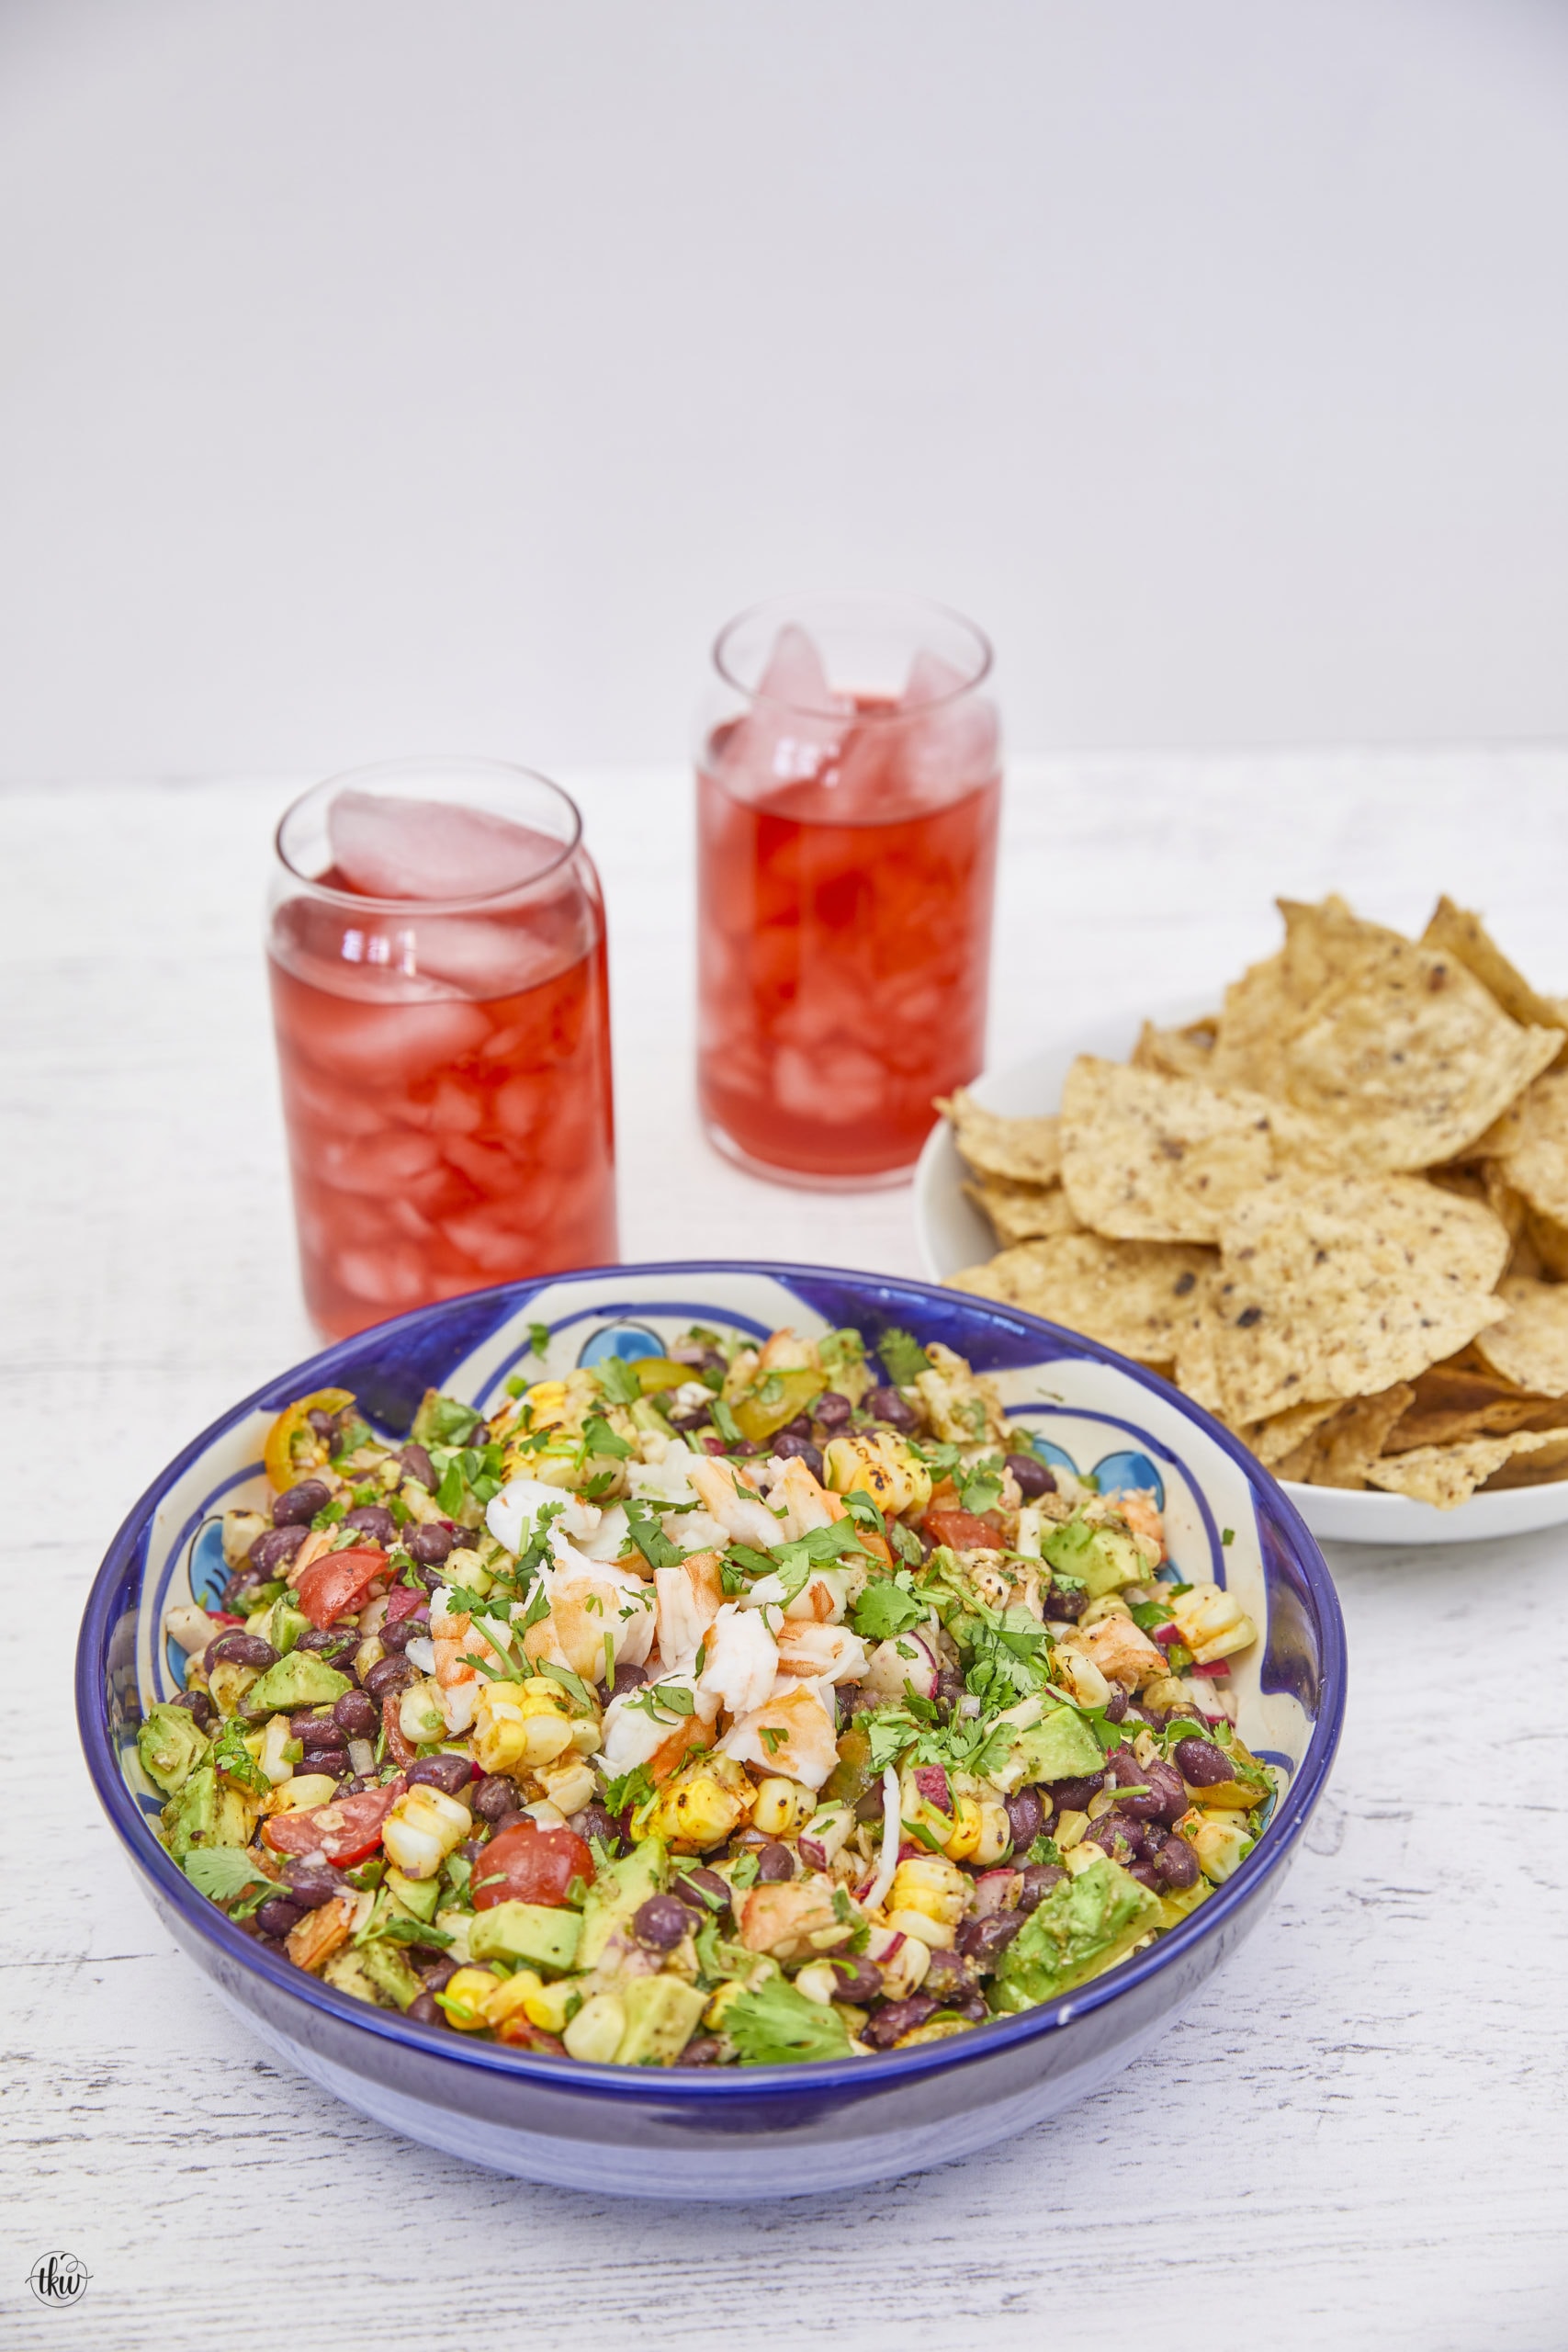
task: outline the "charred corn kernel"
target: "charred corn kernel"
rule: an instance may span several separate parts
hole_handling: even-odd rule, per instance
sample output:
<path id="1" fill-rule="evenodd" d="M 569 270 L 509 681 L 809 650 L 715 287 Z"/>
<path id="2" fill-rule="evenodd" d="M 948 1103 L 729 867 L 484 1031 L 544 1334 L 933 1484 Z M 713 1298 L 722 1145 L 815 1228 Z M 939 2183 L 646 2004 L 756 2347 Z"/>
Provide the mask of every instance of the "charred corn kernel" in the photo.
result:
<path id="1" fill-rule="evenodd" d="M 492 2029 L 520 2008 L 526 2012 L 531 1998 L 542 1986 L 542 1980 L 533 1972 L 521 1968 L 512 1977 L 501 1980 L 486 1999 L 484 2007 L 485 2020 Z"/>
<path id="2" fill-rule="evenodd" d="M 535 1384 L 525 1392 L 523 1402 L 529 1426 L 534 1430 L 558 1426 L 567 1414 L 567 1385 L 563 1380 L 546 1380 Z"/>
<path id="3" fill-rule="evenodd" d="M 568 1698 L 562 1689 L 548 1678 L 536 1677 L 526 1682 L 487 1680 L 476 1695 L 473 1735 L 476 1758 L 486 1774 L 531 1770 L 555 1760 L 573 1746 Z"/>
<path id="4" fill-rule="evenodd" d="M 978 1800 L 981 1817 L 980 1832 L 973 1859 L 983 1867 L 1001 1860 L 1012 1842 L 1011 1826 L 1004 1805 L 997 1800 L 983 1796 Z"/>
<path id="5" fill-rule="evenodd" d="M 210 1697 L 221 1714 L 227 1718 L 237 1713 L 245 1693 L 259 1678 L 256 1668 L 224 1660 L 212 1666 L 208 1685 Z"/>
<path id="6" fill-rule="evenodd" d="M 830 2005 L 842 1981 L 841 1972 L 835 1970 L 829 1962 L 824 1960 L 811 1962 L 798 1971 L 794 1980 L 795 1989 L 807 1998 L 823 2006 Z"/>
<path id="7" fill-rule="evenodd" d="M 1172 1600 L 1172 1611 L 1182 1642 L 1191 1651 L 1195 1663 L 1211 1664 L 1249 1646 L 1257 1638 L 1256 1627 L 1230 1593 L 1213 1584 L 1198 1584 Z"/>
<path id="8" fill-rule="evenodd" d="M 757 1787 L 753 1826 L 770 1838 L 784 1838 L 790 1837 L 809 1817 L 817 1802 L 814 1793 L 791 1780 L 779 1775 L 763 1779 Z"/>
<path id="9" fill-rule="evenodd" d="M 931 1947 L 917 1936 L 886 1934 L 887 1951 L 875 1960 L 882 1977 L 883 1996 L 893 2000 L 904 1998 L 919 1988 L 929 1971 Z"/>
<path id="10" fill-rule="evenodd" d="M 467 1965 L 458 1969 L 435 1996 L 450 2025 L 462 2031 L 479 2031 L 487 2029 L 487 2006 L 502 1981 L 489 1970 Z"/>
<path id="11" fill-rule="evenodd" d="M 406 1790 L 395 1802 L 382 1826 L 382 1841 L 389 1859 L 411 1879 L 423 1880 L 435 1876 L 446 1856 L 472 1832 L 472 1819 L 468 1808 L 435 1787 L 421 1782 Z"/>
<path id="12" fill-rule="evenodd" d="M 956 1810 L 952 1834 L 945 1842 L 943 1851 L 949 1859 L 958 1861 L 975 1858 L 979 1849 L 983 1827 L 981 1807 L 974 1797 L 961 1796 L 956 1801 Z"/>
<path id="13" fill-rule="evenodd" d="M 1081 1842 L 1089 1826 L 1089 1817 L 1087 1812 L 1068 1809 L 1060 1815 L 1051 1833 L 1059 1851 L 1065 1856 Z"/>
<path id="14" fill-rule="evenodd" d="M 830 1442 L 824 1454 L 825 1485 L 835 1493 L 865 1491 L 886 1515 L 895 1516 L 924 1510 L 931 1496 L 931 1472 L 904 1441 L 889 1430 L 837 1438 Z"/>
<path id="15" fill-rule="evenodd" d="M 569 2053 L 580 2062 L 607 2064 L 614 2060 L 626 2031 L 626 2015 L 623 2001 L 614 1993 L 603 1992 L 591 1996 L 565 2028 L 562 2038 Z"/>
<path id="16" fill-rule="evenodd" d="M 942 2040 L 965 2030 L 967 2021 L 954 2017 L 946 2018 L 936 2018 L 901 2036 L 893 2046 L 897 2049 L 910 2048 Z"/>
<path id="17" fill-rule="evenodd" d="M 400 1698 L 398 1713 L 399 1726 L 405 1740 L 415 1747 L 445 1737 L 445 1721 L 440 1703 L 439 1686 L 428 1677 L 412 1685 Z"/>
<path id="18" fill-rule="evenodd" d="M 277 1811 L 305 1810 L 329 1802 L 337 1792 L 338 1782 L 330 1775 L 296 1773 L 292 1779 L 280 1784 L 275 1791 L 272 1809 Z"/>
<path id="19" fill-rule="evenodd" d="M 577 1812 L 591 1803 L 597 1792 L 598 1783 L 592 1770 L 581 1757 L 569 1749 L 558 1762 L 536 1767 L 536 1775 L 546 1792 L 546 1797 L 565 1815 Z"/>
<path id="20" fill-rule="evenodd" d="M 704 1852 L 720 1845 L 750 1815 L 754 1804 L 754 1790 L 743 1768 L 731 1758 L 713 1756 L 686 1766 L 666 1785 L 644 1817 L 639 1817 L 637 1832 L 639 1838 L 658 1837 L 681 1852 Z"/>
<path id="21" fill-rule="evenodd" d="M 563 2031 L 573 2006 L 581 2000 L 581 1980 L 563 1979 L 546 1984 L 535 1978 L 534 1988 L 524 2001 L 525 2013 L 530 2022 L 538 2028 L 560 2035 Z"/>
<path id="22" fill-rule="evenodd" d="M 293 1778 L 294 1767 L 284 1753 L 292 1738 L 289 1718 L 281 1714 L 275 1714 L 265 1726 L 258 1760 L 262 1770 L 275 1788 Z"/>
<path id="23" fill-rule="evenodd" d="M 940 1856 L 920 1856 L 901 1862 L 895 1872 L 887 1900 L 887 1912 L 904 1911 L 925 1916 L 943 1925 L 953 1926 L 963 1917 L 970 1890 L 970 1880 L 950 1861 Z"/>
<path id="24" fill-rule="evenodd" d="M 1111 1699 L 1111 1686 L 1094 1661 L 1063 1642 L 1053 1653 L 1053 1661 L 1066 1687 L 1081 1705 L 1093 1709 L 1103 1709 Z"/>
<path id="25" fill-rule="evenodd" d="M 918 1941 L 932 1949 L 952 1949 L 956 1939 L 956 1930 L 953 1925 L 937 1919 L 919 1910 L 888 1908 L 887 1923 L 912 1942 Z"/>

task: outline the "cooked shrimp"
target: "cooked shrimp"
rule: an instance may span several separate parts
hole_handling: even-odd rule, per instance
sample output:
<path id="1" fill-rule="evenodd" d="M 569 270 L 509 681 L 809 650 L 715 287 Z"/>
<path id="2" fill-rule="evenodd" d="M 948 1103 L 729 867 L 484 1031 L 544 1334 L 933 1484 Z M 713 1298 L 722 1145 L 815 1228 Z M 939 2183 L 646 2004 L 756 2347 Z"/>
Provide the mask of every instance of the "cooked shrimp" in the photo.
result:
<path id="1" fill-rule="evenodd" d="M 773 1549 L 784 1540 L 780 1522 L 737 1466 L 711 1456 L 692 1456 L 688 1468 L 690 1482 L 703 1505 L 731 1539 L 756 1548 Z"/>
<path id="2" fill-rule="evenodd" d="M 785 1677 L 786 1688 L 737 1722 L 719 1745 L 719 1751 L 761 1767 L 766 1773 L 788 1776 L 813 1791 L 820 1789 L 838 1763 L 835 1721 L 817 1681 Z"/>
<path id="3" fill-rule="evenodd" d="M 739 1717 L 761 1706 L 772 1691 L 778 1666 L 778 1649 L 763 1611 L 739 1610 L 732 1601 L 721 1606 L 704 1639 L 705 1663 L 696 1688 L 713 1701 L 716 1713 L 720 1708 Z"/>
<path id="4" fill-rule="evenodd" d="M 660 1657 L 669 1667 L 694 1657 L 707 1630 L 723 1607 L 725 1598 L 717 1554 L 709 1550 L 689 1555 L 680 1565 L 656 1570 L 654 1579 L 657 1595 L 658 1639 Z"/>
<path id="5" fill-rule="evenodd" d="M 784 1459 L 773 1457 L 761 1475 L 770 1487 L 769 1499 L 773 1510 L 784 1510 L 779 1531 L 785 1540 L 795 1541 L 812 1530 L 832 1524 L 846 1516 L 845 1507 L 838 1496 L 824 1489 L 803 1459 L 795 1456 Z"/>
<path id="6" fill-rule="evenodd" d="M 868 1652 L 863 1639 L 843 1626 L 786 1618 L 775 1635 L 780 1673 L 824 1679 L 835 1684 L 859 1682 L 868 1666 Z"/>

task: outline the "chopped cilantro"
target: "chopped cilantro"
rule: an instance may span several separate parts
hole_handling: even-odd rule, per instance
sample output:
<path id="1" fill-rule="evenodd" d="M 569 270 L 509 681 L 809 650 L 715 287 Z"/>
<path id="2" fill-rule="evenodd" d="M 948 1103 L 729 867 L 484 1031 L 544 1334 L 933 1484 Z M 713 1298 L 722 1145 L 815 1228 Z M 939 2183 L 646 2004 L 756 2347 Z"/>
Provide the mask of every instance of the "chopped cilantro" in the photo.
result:
<path id="1" fill-rule="evenodd" d="M 679 1565 L 684 1555 L 665 1534 L 652 1509 L 638 1498 L 626 1498 L 625 1507 L 631 1541 L 651 1569 Z"/>
<path id="2" fill-rule="evenodd" d="M 1222 1531 L 1221 1539 L 1222 1546 L 1228 1547 L 1235 1542 L 1235 1531 L 1228 1528 Z"/>
<path id="3" fill-rule="evenodd" d="M 531 1322 L 528 1328 L 531 1354 L 542 1361 L 547 1355 L 551 1336 L 550 1327 L 545 1322 Z"/>
<path id="4" fill-rule="evenodd" d="M 613 1815 L 618 1815 L 629 1805 L 635 1807 L 644 1804 L 655 1795 L 655 1786 L 645 1765 L 637 1765 L 626 1773 L 610 1780 L 606 1786 L 604 1801 L 606 1810 Z"/>
<path id="5" fill-rule="evenodd" d="M 640 1377 L 631 1363 L 621 1358 L 612 1356 L 604 1359 L 592 1367 L 606 1398 L 613 1404 L 628 1405 L 641 1398 L 642 1393 Z"/>
<path id="6" fill-rule="evenodd" d="M 931 1368 L 923 1348 L 909 1333 L 896 1326 L 891 1326 L 880 1336 L 875 1350 L 891 1382 L 897 1386 L 911 1386 L 918 1377 Z"/>
<path id="7" fill-rule="evenodd" d="M 737 1996 L 725 2010 L 724 2030 L 734 2043 L 741 2064 L 768 2064 L 837 2058 L 850 2054 L 849 2030 L 836 2007 L 809 2000 L 783 1976 L 776 1976 Z"/>
<path id="8" fill-rule="evenodd" d="M 716 1396 L 709 1408 L 710 1419 L 727 1447 L 732 1449 L 743 1443 L 743 1434 L 729 1406 Z"/>
<path id="9" fill-rule="evenodd" d="M 787 1741 L 788 1735 L 785 1729 L 780 1726 L 763 1725 L 759 1727 L 759 1735 L 771 1758 L 776 1756 L 779 1750 Z"/>
<path id="10" fill-rule="evenodd" d="M 602 1417 L 592 1414 L 585 1419 L 583 1433 L 590 1457 L 625 1459 L 632 1455 L 633 1448 L 629 1442 L 618 1435 Z"/>
<path id="11" fill-rule="evenodd" d="M 886 1526 L 885 1516 L 871 1496 L 863 1489 L 857 1488 L 840 1497 L 849 1517 L 859 1524 L 873 1527 L 877 1532 L 886 1533 Z"/>
<path id="12" fill-rule="evenodd" d="M 881 1641 L 895 1637 L 922 1621 L 929 1613 L 928 1604 L 908 1590 L 899 1581 L 879 1577 L 869 1584 L 855 1605 L 852 1620 L 853 1631 L 864 1640 Z"/>
<path id="13" fill-rule="evenodd" d="M 192 1848 L 184 1858 L 183 1869 L 199 1892 L 218 1903 L 231 1903 L 260 1881 L 269 1894 L 279 1890 L 248 1851 L 231 1847 Z"/>
<path id="14" fill-rule="evenodd" d="M 993 1456 L 982 1460 L 965 1472 L 960 1490 L 961 1504 L 966 1511 L 978 1516 L 992 1509 L 1001 1495 L 1003 1471 L 999 1457 Z"/>

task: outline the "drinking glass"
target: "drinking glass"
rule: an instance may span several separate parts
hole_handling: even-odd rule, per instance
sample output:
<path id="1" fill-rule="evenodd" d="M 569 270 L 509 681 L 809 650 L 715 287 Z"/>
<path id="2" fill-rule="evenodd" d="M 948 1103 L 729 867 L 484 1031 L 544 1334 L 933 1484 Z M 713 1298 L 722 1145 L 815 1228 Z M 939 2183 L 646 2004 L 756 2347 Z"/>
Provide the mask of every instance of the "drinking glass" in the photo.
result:
<path id="1" fill-rule="evenodd" d="M 394 1312 L 516 1277 L 615 1260 L 617 1250 L 604 908 L 575 804 L 553 784 L 519 767 L 477 760 L 398 763 L 333 777 L 292 805 L 278 828 L 269 906 L 267 954 L 305 1294 L 310 1315 L 328 1335 L 344 1337 Z"/>
<path id="2" fill-rule="evenodd" d="M 709 1137 L 724 1154 L 761 1174 L 832 1190 L 897 1182 L 908 1171 L 933 1121 L 932 1098 L 973 1078 L 983 1064 L 1000 772 L 999 728 L 994 703 L 981 692 L 993 658 L 982 632 L 958 615 L 912 597 L 837 595 L 774 602 L 745 613 L 721 631 L 698 730 L 699 1101 Z"/>

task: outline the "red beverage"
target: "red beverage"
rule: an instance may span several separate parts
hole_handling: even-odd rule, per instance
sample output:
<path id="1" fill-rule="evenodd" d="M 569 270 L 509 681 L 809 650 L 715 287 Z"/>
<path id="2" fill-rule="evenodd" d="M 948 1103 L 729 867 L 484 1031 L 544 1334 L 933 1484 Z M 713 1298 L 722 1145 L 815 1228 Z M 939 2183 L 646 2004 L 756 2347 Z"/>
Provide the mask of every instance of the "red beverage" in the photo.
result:
<path id="1" fill-rule="evenodd" d="M 933 1123 L 932 1098 L 971 1079 L 983 1064 L 993 885 L 1000 787 L 996 718 L 947 661 L 918 651 L 904 695 L 833 694 L 808 639 L 787 627 L 773 646 L 753 711 L 712 729 L 699 760 L 699 1080 L 702 1113 L 718 1147 L 761 1170 L 833 1186 L 877 1182 L 911 1165 Z M 805 702 L 767 694 L 770 680 Z"/>
<path id="2" fill-rule="evenodd" d="M 597 878 L 571 828 L 571 836 L 423 797 L 385 804 L 340 786 L 314 853 L 291 865 L 289 830 L 316 796 L 292 810 L 278 836 L 285 876 L 275 891 L 269 966 L 306 1299 L 314 1320 L 338 1337 L 413 1306 L 525 1275 L 613 1260 L 617 1252 L 605 936 Z M 392 888 L 411 880 L 441 885 L 442 899 Z M 354 855 L 322 863 L 346 832 Z M 471 770 L 457 777 L 469 794 L 479 788 Z M 491 892 L 451 888 L 489 880 Z"/>

